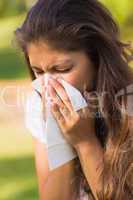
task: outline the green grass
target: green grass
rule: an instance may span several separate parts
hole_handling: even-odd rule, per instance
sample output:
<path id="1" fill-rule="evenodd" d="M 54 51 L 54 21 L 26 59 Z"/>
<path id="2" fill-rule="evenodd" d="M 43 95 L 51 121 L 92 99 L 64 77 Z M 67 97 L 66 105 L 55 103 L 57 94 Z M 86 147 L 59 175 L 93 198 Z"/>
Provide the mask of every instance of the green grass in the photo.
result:
<path id="1" fill-rule="evenodd" d="M 29 132 L 24 128 L 22 124 L 23 124 L 22 121 L 18 120 L 18 116 L 16 119 L 16 123 L 15 124 L 14 120 L 9 120 L 9 122 L 8 123 L 3 121 L 3 122 L 0 127 L 1 138 L 0 143 L 0 200 L 37 200 L 38 198 L 38 190 L 37 179 L 36 175 L 34 159 L 33 154 L 33 149 L 31 137 Z"/>
<path id="2" fill-rule="evenodd" d="M 0 183 L 1 187 L 0 192 L 0 199 L 3 200 L 36 200 L 38 199 L 37 186 L 37 181 L 35 176 L 34 175 L 35 172 L 34 163 L 33 157 L 30 155 L 29 156 L 14 158 L 10 158 L 0 159 Z"/>
<path id="3" fill-rule="evenodd" d="M 20 51 L 18 50 L 17 50 L 12 41 L 14 40 L 14 30 L 19 26 L 20 26 L 25 16 L 26 15 L 21 15 L 17 17 L 8 18 L 0 20 L 0 25 L 1 29 L 0 34 L 0 41 L 1 39 L 0 46 L 0 79 L 15 79 L 24 78 L 28 76 L 28 71 L 24 61 L 24 59 L 21 55 Z"/>
<path id="4" fill-rule="evenodd" d="M 0 49 L 0 79 L 19 79 L 17 78 L 21 79 L 26 77 L 27 75 L 28 77 L 28 71 L 26 66 L 24 62 L 24 60 L 21 54 L 14 49 L 8 48 L 4 48 Z"/>

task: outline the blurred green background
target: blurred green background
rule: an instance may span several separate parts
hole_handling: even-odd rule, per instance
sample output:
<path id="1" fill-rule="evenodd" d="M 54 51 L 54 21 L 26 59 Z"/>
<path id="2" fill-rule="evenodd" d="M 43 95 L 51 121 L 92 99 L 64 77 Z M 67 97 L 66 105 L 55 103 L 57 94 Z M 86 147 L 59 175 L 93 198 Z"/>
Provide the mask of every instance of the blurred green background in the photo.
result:
<path id="1" fill-rule="evenodd" d="M 0 143 L 0 200 L 33 200 L 38 199 L 37 183 L 37 179 L 35 175 L 35 168 L 33 154 L 33 150 L 32 143 L 30 135 L 24 126 L 22 108 L 10 109 L 5 108 L 1 106 L 0 109 L 0 118 L 1 122 L 0 129 L 1 136 Z M 0 88 L 4 87 L 10 84 L 15 85 L 16 83 L 22 85 L 26 85 L 29 78 L 28 73 L 22 54 L 16 50 L 14 45 L 12 42 L 13 36 L 13 32 L 21 23 L 25 17 L 27 11 L 30 7 L 35 1 L 33 0 L 0 0 L 0 81 Z M 124 41 L 133 41 L 133 0 L 101 0 L 110 10 L 115 19 L 119 25 L 121 30 L 121 39 Z M 12 101 L 15 98 L 12 93 L 8 98 Z"/>
<path id="2" fill-rule="evenodd" d="M 27 75 L 27 69 L 24 65 L 24 61 L 23 60 L 22 55 L 13 48 L 13 43 L 11 46 L 11 42 L 13 37 L 13 32 L 17 26 L 19 26 L 23 20 L 26 12 L 30 6 L 34 1 L 26 0 L 21 1 L 15 0 L 1 0 L 0 3 L 0 78 L 3 79 L 12 79 L 25 78 Z M 120 26 L 121 30 L 121 38 L 124 40 L 129 41 L 127 40 L 132 40 L 133 36 L 133 1 L 129 0 L 120 0 L 122 1 L 114 0 L 100 0 L 108 7 L 112 13 L 117 22 Z M 9 68 L 9 64 L 10 62 L 10 66 Z"/>

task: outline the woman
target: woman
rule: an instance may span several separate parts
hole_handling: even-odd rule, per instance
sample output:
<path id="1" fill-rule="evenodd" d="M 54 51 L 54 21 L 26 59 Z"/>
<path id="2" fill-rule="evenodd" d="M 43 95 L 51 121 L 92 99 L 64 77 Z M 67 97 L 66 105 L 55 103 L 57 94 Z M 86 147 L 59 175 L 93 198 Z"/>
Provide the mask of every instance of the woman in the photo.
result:
<path id="1" fill-rule="evenodd" d="M 49 94 L 53 102 L 51 110 L 61 129 L 64 136 L 76 150 L 79 158 L 73 160 L 52 172 L 49 174 L 45 145 L 36 138 L 33 137 L 35 148 L 35 157 L 37 173 L 39 183 L 40 199 L 54 200 L 59 199 L 65 200 L 70 199 L 77 199 L 80 195 L 80 188 L 84 188 L 88 199 L 105 200 L 128 200 L 133 199 L 133 155 L 132 157 L 133 149 L 133 124 L 132 116 L 127 113 L 127 94 L 125 93 L 118 98 L 115 98 L 120 90 L 132 84 L 133 80 L 133 72 L 128 64 L 130 57 L 129 50 L 131 45 L 120 42 L 119 30 L 110 13 L 98 0 L 39 0 L 30 10 L 22 26 L 16 30 L 15 34 L 18 42 L 26 58 L 33 80 L 47 72 L 51 74 L 53 78 L 61 76 L 67 81 L 80 90 L 89 103 L 87 107 L 78 112 L 74 112 L 70 101 L 64 89 L 57 79 L 49 81 Z M 87 96 L 91 92 L 98 98 Z M 58 94 L 58 100 L 55 98 Z M 96 113 L 100 114 L 98 117 Z"/>

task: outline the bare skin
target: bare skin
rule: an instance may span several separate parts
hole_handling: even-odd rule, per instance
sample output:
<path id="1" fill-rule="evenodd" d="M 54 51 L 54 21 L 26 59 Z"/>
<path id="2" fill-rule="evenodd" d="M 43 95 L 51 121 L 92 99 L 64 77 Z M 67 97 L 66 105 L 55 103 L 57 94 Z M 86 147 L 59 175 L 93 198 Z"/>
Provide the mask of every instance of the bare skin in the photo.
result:
<path id="1" fill-rule="evenodd" d="M 102 150 L 98 142 L 95 137 L 94 123 L 93 118 L 80 119 L 79 113 L 73 111 L 72 106 L 68 99 L 67 103 L 65 100 L 67 97 L 64 90 L 59 82 L 55 81 L 53 85 L 49 82 L 50 87 L 49 92 L 52 99 L 54 99 L 56 92 L 60 97 L 60 101 L 53 104 L 52 109 L 53 114 L 59 125 L 63 133 L 66 138 L 72 145 L 77 151 L 81 161 L 81 164 L 87 180 L 95 196 L 96 191 L 99 186 L 100 181 L 97 178 L 97 181 L 93 181 L 95 177 L 96 169 L 92 170 L 92 166 L 98 166 L 101 161 L 102 155 Z M 63 77 L 67 81 L 78 89 L 83 93 L 84 90 L 88 91 L 92 91 L 95 78 L 95 72 L 94 67 L 87 55 L 83 51 L 71 52 L 63 52 L 52 49 L 50 46 L 43 42 L 37 43 L 31 43 L 28 47 L 28 53 L 31 66 L 37 78 L 38 77 L 47 72 L 51 74 L 53 78 L 59 77 Z M 45 145 L 40 143 L 37 139 L 33 139 L 35 148 L 35 156 L 37 173 L 39 184 L 40 199 L 43 200 L 61 199 L 62 200 L 73 199 L 75 200 L 72 194 L 73 189 L 70 182 L 75 175 L 74 166 L 75 165 L 74 160 L 52 172 L 49 172 L 47 160 L 47 155 Z M 71 123 L 68 119 L 64 114 L 59 111 L 59 107 L 64 106 L 68 109 L 68 113 L 72 113 Z M 86 162 L 86 159 L 82 156 L 82 152 L 89 156 L 87 157 L 91 159 Z M 89 111 L 87 106 L 86 109 L 82 110 L 82 115 Z M 66 61 L 66 59 L 69 59 L 69 63 L 64 64 L 60 65 L 59 64 Z M 94 152 L 93 151 L 97 153 L 93 157 L 88 155 Z M 85 144 L 86 139 L 92 142 Z M 57 187 L 56 188 L 54 182 L 58 182 Z M 66 192 L 62 192 L 64 187 L 64 183 Z M 92 133 L 86 135 L 82 133 Z M 60 179 L 64 173 L 66 175 Z M 64 97 L 60 96 L 64 93 Z M 63 70 L 69 70 L 66 72 Z M 91 173 L 88 171 L 91 170 Z"/>
<path id="2" fill-rule="evenodd" d="M 57 200 L 61 199 L 62 200 L 66 200 L 70 199 L 71 200 L 75 200 L 74 192 L 76 185 L 73 181 L 76 175 L 74 169 L 75 164 L 76 160 L 75 159 L 64 165 L 56 169 L 51 172 L 49 172 L 48 164 L 47 153 L 45 146 L 46 145 L 42 143 L 37 139 L 33 137 L 34 150 L 35 160 L 35 164 L 37 177 L 38 181 L 38 185 L 40 200 Z"/>
<path id="3" fill-rule="evenodd" d="M 92 90 L 93 86 L 93 81 L 95 73 L 95 71 L 93 65 L 88 57 L 83 51 L 71 52 L 60 52 L 55 50 L 51 48 L 46 44 L 42 42 L 43 43 L 36 43 L 32 44 L 32 42 L 28 47 L 28 53 L 30 61 L 31 66 L 37 78 L 38 77 L 45 73 L 49 73 L 54 77 L 61 77 L 63 78 L 82 92 L 84 90 Z M 67 70 L 70 69 L 70 71 L 66 72 L 64 71 Z M 54 66 L 54 65 L 59 65 L 55 67 Z M 65 60 L 70 60 L 68 61 Z"/>

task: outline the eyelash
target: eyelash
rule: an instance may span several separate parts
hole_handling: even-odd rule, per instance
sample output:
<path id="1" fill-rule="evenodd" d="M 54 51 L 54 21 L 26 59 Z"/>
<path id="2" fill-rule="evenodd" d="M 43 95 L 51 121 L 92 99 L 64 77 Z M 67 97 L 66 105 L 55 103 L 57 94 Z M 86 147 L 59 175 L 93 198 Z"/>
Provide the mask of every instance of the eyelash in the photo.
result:
<path id="1" fill-rule="evenodd" d="M 70 71 L 71 69 L 70 67 L 69 69 L 63 70 L 54 70 L 62 73 L 66 73 Z M 33 71 L 37 74 L 40 75 L 44 73 L 44 72 L 39 71 L 41 72 L 37 71 Z"/>

